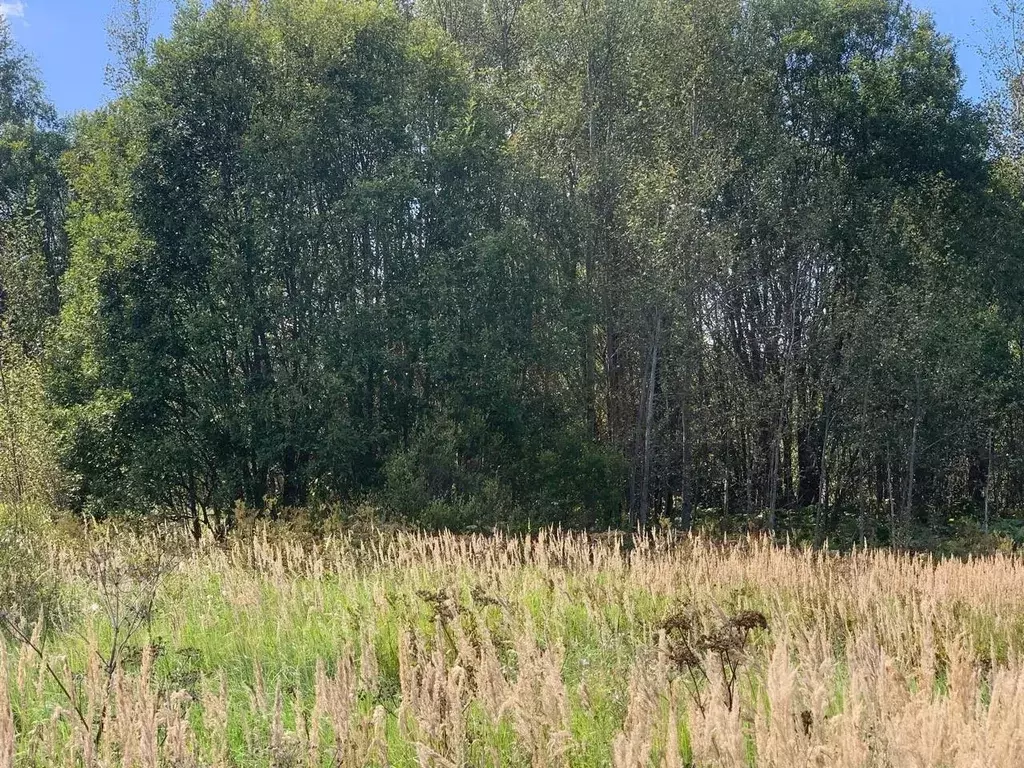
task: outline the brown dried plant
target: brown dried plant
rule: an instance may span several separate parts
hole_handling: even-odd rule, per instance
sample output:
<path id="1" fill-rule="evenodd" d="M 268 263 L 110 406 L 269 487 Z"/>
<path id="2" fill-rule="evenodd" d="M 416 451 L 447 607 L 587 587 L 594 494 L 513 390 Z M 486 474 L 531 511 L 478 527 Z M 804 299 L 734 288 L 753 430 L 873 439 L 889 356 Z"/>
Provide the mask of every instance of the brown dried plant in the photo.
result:
<path id="1" fill-rule="evenodd" d="M 724 688 L 725 706 L 731 710 L 734 706 L 740 669 L 747 656 L 748 646 L 753 634 L 768 629 L 768 619 L 759 611 L 745 610 L 725 619 L 716 627 L 706 630 L 699 616 L 691 609 L 683 609 L 672 614 L 662 621 L 658 627 L 664 639 L 665 654 L 678 673 L 682 674 L 688 684 L 685 688 L 701 714 L 706 714 L 706 691 L 711 681 L 709 664 L 718 668 Z"/>

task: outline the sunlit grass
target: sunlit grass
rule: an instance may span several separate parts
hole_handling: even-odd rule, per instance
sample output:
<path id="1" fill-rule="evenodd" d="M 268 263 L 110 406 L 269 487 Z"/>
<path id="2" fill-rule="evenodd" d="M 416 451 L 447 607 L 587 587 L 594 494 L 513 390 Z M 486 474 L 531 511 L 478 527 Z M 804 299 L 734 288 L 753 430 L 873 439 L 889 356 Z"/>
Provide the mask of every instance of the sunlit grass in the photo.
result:
<path id="1" fill-rule="evenodd" d="M 627 548 L 625 538 L 554 533 L 533 537 L 384 534 L 305 541 L 264 531 L 252 539 L 197 545 L 165 532 L 142 536 L 102 529 L 79 541 L 52 544 L 50 570 L 74 611 L 57 627 L 36 634 L 47 665 L 24 643 L 8 641 L 7 682 L 12 714 L 0 728 L 0 754 L 14 746 L 18 765 L 334 766 L 341 765 L 741 766 L 1012 765 L 1024 730 L 1024 673 L 1020 661 L 1024 606 L 1024 563 L 1012 555 L 962 562 L 863 552 L 840 556 L 747 540 L 732 544 L 662 534 Z M 141 576 L 157 568 L 155 600 L 125 644 L 126 617 L 150 599 Z M 764 616 L 769 627 L 734 636 L 719 630 L 741 615 Z M 686 657 L 669 616 L 685 631 L 699 658 Z M 121 638 L 112 666 L 102 664 Z"/>

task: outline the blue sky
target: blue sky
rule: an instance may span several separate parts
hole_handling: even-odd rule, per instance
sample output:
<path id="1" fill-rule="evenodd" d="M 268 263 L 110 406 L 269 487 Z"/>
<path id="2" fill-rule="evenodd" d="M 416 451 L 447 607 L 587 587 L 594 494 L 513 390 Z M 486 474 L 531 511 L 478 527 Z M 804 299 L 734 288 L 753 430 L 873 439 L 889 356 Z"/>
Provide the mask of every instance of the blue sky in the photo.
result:
<path id="1" fill-rule="evenodd" d="M 99 106 L 110 96 L 104 83 L 108 54 L 106 26 L 116 0 L 0 0 L 0 12 L 9 17 L 15 37 L 36 60 L 51 98 L 61 113 L 70 113 Z M 988 0 L 916 0 L 915 7 L 932 11 L 940 30 L 958 40 L 959 60 L 967 81 L 967 93 L 974 98 L 982 93 L 982 60 L 976 49 L 985 38 L 984 31 L 989 24 Z M 154 31 L 164 32 L 169 28 L 172 5 L 171 0 L 154 0 Z"/>

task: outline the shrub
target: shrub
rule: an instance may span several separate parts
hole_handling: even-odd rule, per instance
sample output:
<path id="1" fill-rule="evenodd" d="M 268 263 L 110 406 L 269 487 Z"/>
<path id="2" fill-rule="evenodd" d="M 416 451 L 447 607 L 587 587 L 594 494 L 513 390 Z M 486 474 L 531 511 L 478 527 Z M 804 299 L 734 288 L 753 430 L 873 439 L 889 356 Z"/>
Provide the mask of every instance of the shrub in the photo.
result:
<path id="1" fill-rule="evenodd" d="M 625 469 L 622 457 L 571 429 L 560 428 L 526 431 L 515 440 L 508 440 L 492 428 L 474 411 L 457 419 L 450 412 L 428 418 L 414 434 L 407 449 L 392 453 L 385 465 L 385 506 L 393 513 L 427 527 L 457 529 L 556 524 L 603 528 L 620 525 Z"/>
<path id="2" fill-rule="evenodd" d="M 393 453 L 385 465 L 385 504 L 393 513 L 431 528 L 462 529 L 472 525 L 491 525 L 508 519 L 515 512 L 512 494 L 497 469 L 508 451 L 501 439 L 490 431 L 478 415 L 470 414 L 458 421 L 449 413 L 442 413 L 425 421 L 413 436 L 407 449 Z"/>
<path id="3" fill-rule="evenodd" d="M 47 402 L 44 392 L 41 363 L 29 356 L 17 345 L 5 340 L 8 328 L 0 321 L 0 498 L 18 503 L 42 504 L 53 507 L 59 503 L 64 480 L 58 466 L 56 445 L 57 437 L 50 422 Z"/>
<path id="4" fill-rule="evenodd" d="M 46 512 L 38 506 L 26 505 L 0 504 L 0 610 L 14 617 L 35 618 L 42 610 L 48 614 L 59 605 L 58 582 L 50 563 L 50 548 L 53 542 L 52 525 Z"/>

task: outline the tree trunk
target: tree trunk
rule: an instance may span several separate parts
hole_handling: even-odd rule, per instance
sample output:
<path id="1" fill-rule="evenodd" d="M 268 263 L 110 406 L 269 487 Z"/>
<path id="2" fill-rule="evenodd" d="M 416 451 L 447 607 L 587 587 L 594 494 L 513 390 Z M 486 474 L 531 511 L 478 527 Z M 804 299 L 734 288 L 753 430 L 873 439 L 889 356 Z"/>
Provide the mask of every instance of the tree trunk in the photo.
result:
<path id="1" fill-rule="evenodd" d="M 653 438 L 653 419 L 658 360 L 660 348 L 661 326 L 662 321 L 660 312 L 657 312 L 655 320 L 654 336 L 651 349 L 648 379 L 645 398 L 642 465 L 638 504 L 638 522 L 641 528 L 646 528 L 648 524 L 649 508 L 651 458 Z"/>
<path id="2" fill-rule="evenodd" d="M 988 440 L 988 449 L 985 484 L 984 489 L 984 500 L 983 529 L 986 534 L 989 533 L 990 523 L 990 502 L 993 480 L 993 464 L 994 442 L 992 431 L 990 429 Z"/>
<path id="3" fill-rule="evenodd" d="M 894 484 L 891 455 L 887 451 L 886 464 L 886 474 L 885 478 L 886 486 L 886 490 L 885 499 L 888 506 L 888 511 L 890 534 L 890 541 L 894 544 L 898 543 L 899 535 Z"/>
<path id="4" fill-rule="evenodd" d="M 829 484 L 827 458 L 828 424 L 826 419 L 822 434 L 820 454 L 820 483 L 817 495 L 817 531 L 816 538 L 820 541 L 827 538 L 830 519 L 829 496 Z"/>
<path id="5" fill-rule="evenodd" d="M 688 398 L 684 396 L 681 412 L 681 440 L 682 444 L 680 493 L 681 497 L 681 527 L 688 530 L 692 527 L 692 466 L 689 432 Z"/>
<path id="6" fill-rule="evenodd" d="M 915 484 L 919 426 L 921 418 L 921 409 L 920 398 L 919 395 L 916 399 L 910 445 L 908 450 L 907 473 L 903 509 L 900 522 L 900 543 L 906 543 L 903 539 L 907 532 L 911 521 L 914 498 L 914 488 Z"/>

